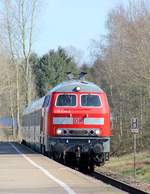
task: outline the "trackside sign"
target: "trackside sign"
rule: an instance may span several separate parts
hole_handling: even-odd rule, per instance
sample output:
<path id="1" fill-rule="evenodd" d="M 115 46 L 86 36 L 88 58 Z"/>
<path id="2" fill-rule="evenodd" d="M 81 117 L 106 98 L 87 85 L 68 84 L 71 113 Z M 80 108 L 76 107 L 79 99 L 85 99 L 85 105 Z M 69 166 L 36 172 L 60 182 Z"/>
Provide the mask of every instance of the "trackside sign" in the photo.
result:
<path id="1" fill-rule="evenodd" d="M 139 133 L 138 120 L 137 118 L 131 118 L 131 132 L 134 133 Z"/>

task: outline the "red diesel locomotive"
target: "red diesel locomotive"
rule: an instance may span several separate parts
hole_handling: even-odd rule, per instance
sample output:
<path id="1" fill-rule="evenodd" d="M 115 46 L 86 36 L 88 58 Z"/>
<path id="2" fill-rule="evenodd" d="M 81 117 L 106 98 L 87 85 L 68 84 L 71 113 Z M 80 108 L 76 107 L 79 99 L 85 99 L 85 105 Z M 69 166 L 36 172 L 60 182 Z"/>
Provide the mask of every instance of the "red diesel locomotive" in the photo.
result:
<path id="1" fill-rule="evenodd" d="M 111 130 L 110 129 L 110 112 L 108 103 L 106 95 L 103 90 L 93 83 L 86 81 L 78 79 L 79 80 L 69 80 L 62 83 L 58 85 L 49 91 L 48 91 L 47 95 L 38 100 L 35 101 L 24 110 L 23 117 L 22 136 L 22 140 L 28 145 L 34 149 L 41 152 L 41 153 L 46 154 L 54 159 L 71 165 L 76 166 L 81 169 L 85 169 L 94 170 L 94 166 L 104 164 L 105 161 L 109 159 Z"/>

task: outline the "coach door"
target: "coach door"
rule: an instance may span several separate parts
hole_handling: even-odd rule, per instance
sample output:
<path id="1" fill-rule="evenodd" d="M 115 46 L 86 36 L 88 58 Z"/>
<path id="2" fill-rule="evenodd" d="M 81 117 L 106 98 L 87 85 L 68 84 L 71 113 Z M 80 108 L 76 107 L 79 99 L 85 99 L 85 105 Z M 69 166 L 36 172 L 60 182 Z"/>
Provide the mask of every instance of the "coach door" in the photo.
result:
<path id="1" fill-rule="evenodd" d="M 50 95 L 47 95 L 45 98 L 42 109 L 42 126 L 43 140 L 43 144 L 46 144 L 47 138 L 47 131 L 48 117 L 48 108 L 50 100 Z"/>

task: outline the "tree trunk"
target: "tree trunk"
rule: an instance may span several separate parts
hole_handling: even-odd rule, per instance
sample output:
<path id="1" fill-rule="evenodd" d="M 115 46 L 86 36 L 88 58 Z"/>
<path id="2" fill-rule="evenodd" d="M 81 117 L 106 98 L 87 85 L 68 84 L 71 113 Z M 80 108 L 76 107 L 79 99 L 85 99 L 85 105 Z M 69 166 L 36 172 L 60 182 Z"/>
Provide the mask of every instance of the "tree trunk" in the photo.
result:
<path id="1" fill-rule="evenodd" d="M 16 65 L 16 99 L 17 113 L 17 127 L 15 136 L 17 137 L 18 136 L 18 132 L 20 129 L 20 101 L 19 86 L 19 68 L 17 64 Z"/>

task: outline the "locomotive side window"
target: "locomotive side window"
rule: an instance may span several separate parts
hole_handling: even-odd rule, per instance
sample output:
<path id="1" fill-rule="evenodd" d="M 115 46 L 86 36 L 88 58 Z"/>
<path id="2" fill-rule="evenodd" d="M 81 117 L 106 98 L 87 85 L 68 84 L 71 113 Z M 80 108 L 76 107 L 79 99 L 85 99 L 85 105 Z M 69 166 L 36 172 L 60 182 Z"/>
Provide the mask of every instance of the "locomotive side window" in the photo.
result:
<path id="1" fill-rule="evenodd" d="M 101 105 L 100 97 L 97 95 L 81 95 L 81 106 L 86 106 L 97 107 Z"/>
<path id="2" fill-rule="evenodd" d="M 64 94 L 63 95 L 59 95 L 57 99 L 56 106 L 76 106 L 76 95 L 72 95 Z"/>

